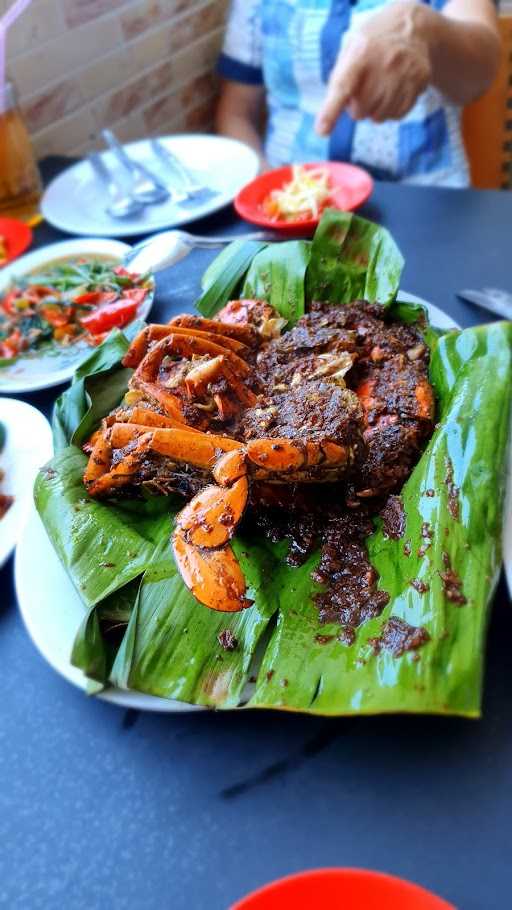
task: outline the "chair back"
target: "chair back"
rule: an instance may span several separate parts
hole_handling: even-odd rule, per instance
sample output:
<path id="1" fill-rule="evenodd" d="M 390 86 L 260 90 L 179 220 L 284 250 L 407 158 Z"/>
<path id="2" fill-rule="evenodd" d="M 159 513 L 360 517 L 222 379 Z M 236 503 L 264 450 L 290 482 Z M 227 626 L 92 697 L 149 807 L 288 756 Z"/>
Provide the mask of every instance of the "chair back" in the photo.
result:
<path id="1" fill-rule="evenodd" d="M 491 87 L 483 97 L 466 107 L 463 112 L 463 132 L 465 145 L 469 160 L 472 186 L 482 189 L 512 189 L 512 4 L 507 8 L 503 9 L 499 21 L 503 50 L 499 71 Z"/>

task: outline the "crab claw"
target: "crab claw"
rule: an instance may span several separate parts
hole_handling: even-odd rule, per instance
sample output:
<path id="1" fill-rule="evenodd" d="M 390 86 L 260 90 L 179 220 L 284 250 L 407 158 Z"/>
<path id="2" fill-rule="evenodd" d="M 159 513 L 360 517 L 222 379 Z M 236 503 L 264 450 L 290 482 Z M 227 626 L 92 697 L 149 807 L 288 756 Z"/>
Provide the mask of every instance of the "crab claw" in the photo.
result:
<path id="1" fill-rule="evenodd" d="M 248 482 L 247 477 L 241 477 L 230 486 L 224 488 L 213 485 L 209 485 L 199 492 L 179 514 L 177 518 L 177 525 L 184 534 L 184 538 L 195 546 L 202 548 L 215 548 L 224 546 L 232 537 L 246 507 L 248 495 Z"/>
<path id="2" fill-rule="evenodd" d="M 245 597 L 246 585 L 244 576 L 230 545 L 217 549 L 198 548 L 186 540 L 186 531 L 178 526 L 171 537 L 175 561 L 185 584 L 198 601 L 211 609 L 223 612 L 238 612 L 252 605 L 252 601 Z"/>

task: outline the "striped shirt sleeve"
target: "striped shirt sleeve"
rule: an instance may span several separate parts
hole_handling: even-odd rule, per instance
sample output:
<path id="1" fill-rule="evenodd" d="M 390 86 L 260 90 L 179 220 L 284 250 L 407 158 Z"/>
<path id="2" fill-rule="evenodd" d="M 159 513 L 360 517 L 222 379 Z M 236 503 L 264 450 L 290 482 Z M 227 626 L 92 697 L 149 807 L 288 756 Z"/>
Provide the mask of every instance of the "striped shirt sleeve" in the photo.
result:
<path id="1" fill-rule="evenodd" d="M 263 85 L 262 62 L 261 16 L 261 0 L 232 0 L 227 26 L 223 49 L 218 61 L 217 70 L 220 75 L 229 80 L 250 85 Z"/>

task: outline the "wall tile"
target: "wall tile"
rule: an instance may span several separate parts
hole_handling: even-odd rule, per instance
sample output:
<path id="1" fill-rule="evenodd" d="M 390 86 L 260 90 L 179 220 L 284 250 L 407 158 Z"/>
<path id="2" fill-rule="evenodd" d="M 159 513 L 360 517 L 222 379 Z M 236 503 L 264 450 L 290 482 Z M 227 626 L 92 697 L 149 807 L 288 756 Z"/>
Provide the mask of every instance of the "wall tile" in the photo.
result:
<path id="1" fill-rule="evenodd" d="M 62 7 L 58 0 L 35 0 L 32 5 L 18 18 L 9 31 L 8 46 L 8 53 L 10 59 L 20 54 L 30 51 L 43 43 L 60 34 L 65 30 L 65 25 Z M 10 6 L 11 0 L 5 5 Z"/>
<path id="2" fill-rule="evenodd" d="M 84 103 L 79 83 L 75 80 L 67 80 L 49 89 L 44 90 L 32 98 L 29 103 L 24 106 L 23 111 L 29 130 L 35 132 L 59 120 L 80 107 Z"/>
<path id="3" fill-rule="evenodd" d="M 126 4 L 129 0 L 63 0 L 64 14 L 66 24 L 71 28 L 87 23 L 115 10 Z"/>
<path id="4" fill-rule="evenodd" d="M 135 61 L 130 47 L 125 45 L 78 71 L 76 75 L 80 82 L 83 97 L 85 101 L 94 100 L 115 88 L 125 85 L 141 71 Z"/>
<path id="5" fill-rule="evenodd" d="M 140 138 L 143 134 L 211 128 L 217 79 L 212 75 L 222 40 L 226 10 L 229 0 L 35 0 L 12 29 L 8 46 L 8 68 L 17 85 L 25 115 L 38 154 L 77 152 L 83 154 L 95 145 L 100 128 L 113 123 L 123 141 Z M 0 15 L 13 1 L 0 0 Z"/>
<path id="6" fill-rule="evenodd" d="M 12 73 L 24 103 L 27 96 L 47 84 L 69 78 L 79 67 L 87 65 L 115 49 L 120 44 L 122 39 L 119 21 L 114 17 L 109 17 L 100 24 L 94 23 L 67 33 L 64 38 L 60 36 L 52 40 L 33 52 L 14 58 L 8 70 Z"/>
<path id="7" fill-rule="evenodd" d="M 144 0 L 132 6 L 121 15 L 121 22 L 124 35 L 129 40 L 143 33 L 152 28 L 189 11 L 200 4 L 202 0 Z"/>
<path id="8" fill-rule="evenodd" d="M 44 130 L 33 134 L 32 139 L 38 158 L 48 154 L 64 154 L 71 148 L 89 141 L 90 137 L 94 132 L 94 123 L 91 112 L 85 109 L 53 124 Z"/>
<path id="9" fill-rule="evenodd" d="M 157 133 L 165 129 L 165 123 L 177 116 L 182 110 L 179 91 L 160 99 L 147 107 L 143 113 L 145 125 L 146 129 L 151 133 Z"/>
<path id="10" fill-rule="evenodd" d="M 108 95 L 93 105 L 93 110 L 96 121 L 101 127 L 127 116 L 133 111 L 149 103 L 151 99 L 171 90 L 172 72 L 172 63 L 165 62 L 146 72 L 137 79 L 130 82 L 118 90 Z"/>

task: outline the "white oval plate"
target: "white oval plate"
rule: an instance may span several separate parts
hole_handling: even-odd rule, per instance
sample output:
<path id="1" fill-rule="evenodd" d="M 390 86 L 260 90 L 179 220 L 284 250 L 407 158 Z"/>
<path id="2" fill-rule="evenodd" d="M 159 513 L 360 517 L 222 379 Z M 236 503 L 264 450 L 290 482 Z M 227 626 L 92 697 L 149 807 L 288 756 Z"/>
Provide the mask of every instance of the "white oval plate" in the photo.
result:
<path id="1" fill-rule="evenodd" d="M 15 559 L 15 583 L 19 606 L 26 627 L 36 647 L 51 666 L 70 682 L 82 689 L 86 690 L 87 680 L 83 673 L 69 663 L 69 659 L 77 630 L 84 617 L 84 606 L 50 542 L 36 510 L 33 506 L 23 535 L 17 547 Z M 133 691 L 111 688 L 97 696 L 122 707 L 165 712 L 180 712 L 206 709 Z M 414 295 L 401 292 L 400 299 L 406 302 L 422 304 L 427 308 L 431 322 L 438 327 L 447 329 L 459 327 L 444 311 Z M 56 614 L 56 603 L 58 607 L 58 618 Z"/>
<path id="2" fill-rule="evenodd" d="M 14 496 L 14 502 L 0 522 L 0 567 L 2 566 L 21 537 L 21 533 L 32 507 L 32 493 L 33 485 L 38 469 L 50 459 L 53 451 L 51 430 L 48 422 L 41 412 L 26 403 L 13 399 L 0 397 L 0 422 L 4 424 L 6 432 L 5 446 L 0 455 L 0 468 L 4 473 L 4 477 L 0 484 L 0 492 Z"/>
<path id="3" fill-rule="evenodd" d="M 16 550 L 14 574 L 19 607 L 28 631 L 35 645 L 49 664 L 70 682 L 84 690 L 88 683 L 82 672 L 70 664 L 69 660 L 76 632 L 84 616 L 84 607 L 52 546 L 33 504 L 25 530 Z M 206 710 L 200 707 L 128 690 L 109 689 L 97 696 L 124 708 L 133 708 L 143 711 L 158 711 L 169 712 Z M 401 292 L 400 299 L 409 303 L 419 303 L 426 307 L 432 324 L 439 328 L 448 329 L 459 328 L 453 319 L 437 307 L 414 295 Z M 504 551 L 505 568 L 508 578 L 512 583 L 512 513 L 509 508 L 505 514 Z M 58 622 L 56 622 L 55 604 L 58 604 Z M 512 495 L 509 488 L 509 504 Z"/>
<path id="4" fill-rule="evenodd" d="M 59 242 L 38 249 L 16 260 L 0 271 L 0 295 L 4 292 L 12 281 L 57 259 L 73 256 L 88 255 L 110 256 L 121 260 L 132 247 L 121 241 L 99 238 L 85 238 Z M 48 358 L 44 361 L 46 368 L 37 371 L 37 355 L 27 358 L 20 357 L 11 367 L 0 367 L 0 393 L 28 392 L 50 388 L 70 380 L 79 364 L 89 356 L 93 349 L 86 351 L 81 350 L 76 353 L 76 357 L 60 369 L 48 370 Z M 154 293 L 150 293 L 138 309 L 137 318 L 146 318 L 152 306 Z"/>
<path id="5" fill-rule="evenodd" d="M 86 159 L 70 167 L 51 182 L 43 197 L 41 205 L 43 216 L 58 229 L 75 234 L 95 234 L 116 237 L 146 234 L 166 228 L 182 225 L 212 213 L 231 203 L 241 188 L 255 177 L 259 169 L 258 156 L 250 147 L 233 139 L 205 134 L 185 134 L 162 137 L 160 141 L 172 151 L 189 168 L 200 173 L 203 182 L 214 192 L 209 198 L 180 204 L 170 201 L 145 207 L 140 215 L 120 220 L 111 218 L 105 211 L 106 198 L 105 189 L 95 176 Z M 173 177 L 153 154 L 147 140 L 128 143 L 125 147 L 130 156 L 141 161 L 169 186 L 173 186 Z M 102 156 L 109 169 L 120 168 L 111 152 L 104 152 Z"/>
<path id="6" fill-rule="evenodd" d="M 85 615 L 84 605 L 60 561 L 48 537 L 33 502 L 29 516 L 16 550 L 14 572 L 16 593 L 21 614 L 28 632 L 38 650 L 50 665 L 71 683 L 86 691 L 88 680 L 81 671 L 70 664 L 70 657 L 77 630 Z M 96 696 L 125 708 L 166 712 L 176 712 L 204 710 L 200 707 L 136 692 L 110 688 Z"/>

